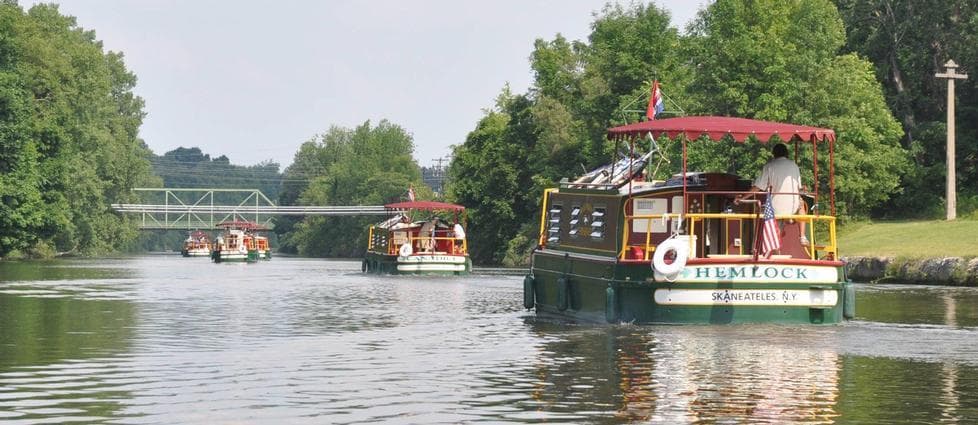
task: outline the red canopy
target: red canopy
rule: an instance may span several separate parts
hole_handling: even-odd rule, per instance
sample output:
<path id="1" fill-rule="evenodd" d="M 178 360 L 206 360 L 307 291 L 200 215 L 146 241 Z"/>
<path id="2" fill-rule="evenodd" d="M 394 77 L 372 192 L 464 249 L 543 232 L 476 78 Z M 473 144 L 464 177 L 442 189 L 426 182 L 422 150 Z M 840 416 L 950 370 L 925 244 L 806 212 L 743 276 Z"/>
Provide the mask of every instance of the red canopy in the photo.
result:
<path id="1" fill-rule="evenodd" d="M 775 135 L 786 142 L 796 136 L 803 141 L 810 141 L 813 137 L 817 140 L 827 139 L 831 141 L 835 140 L 834 130 L 814 127 L 741 118 L 714 116 L 692 116 L 640 122 L 608 129 L 608 139 L 626 136 L 639 137 L 651 132 L 654 137 L 664 133 L 672 139 L 683 133 L 689 141 L 697 139 L 703 134 L 714 140 L 718 140 L 728 135 L 738 142 L 743 142 L 750 136 L 754 136 L 760 141 L 766 143 Z"/>
<path id="2" fill-rule="evenodd" d="M 402 202 L 385 205 L 385 208 L 395 210 L 407 209 L 422 210 L 438 210 L 461 211 L 465 209 L 463 206 L 454 204 L 431 201 L 410 201 L 408 202 Z"/>
<path id="3" fill-rule="evenodd" d="M 267 228 L 254 222 L 246 221 L 227 221 L 216 224 L 217 227 L 230 228 L 245 230 L 268 230 Z"/>

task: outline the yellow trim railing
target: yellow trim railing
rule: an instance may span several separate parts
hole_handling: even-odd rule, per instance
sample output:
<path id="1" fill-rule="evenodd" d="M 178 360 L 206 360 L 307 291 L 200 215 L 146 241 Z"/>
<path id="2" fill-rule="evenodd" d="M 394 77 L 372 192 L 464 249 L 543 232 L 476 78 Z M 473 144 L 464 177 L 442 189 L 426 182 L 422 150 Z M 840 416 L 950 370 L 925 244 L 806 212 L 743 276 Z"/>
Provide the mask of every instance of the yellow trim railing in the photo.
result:
<path id="1" fill-rule="evenodd" d="M 696 223 L 706 219 L 720 219 L 724 221 L 724 229 L 727 220 L 733 219 L 746 220 L 752 220 L 759 219 L 756 214 L 736 213 L 692 213 L 684 215 L 671 213 L 660 214 L 625 216 L 625 221 L 622 231 L 622 245 L 618 255 L 620 259 L 627 259 L 628 250 L 632 247 L 639 247 L 644 249 L 643 260 L 648 260 L 656 245 L 651 244 L 652 220 L 681 219 L 689 222 L 688 234 L 696 236 Z M 779 220 L 796 220 L 807 224 L 807 237 L 809 241 L 809 246 L 806 250 L 812 260 L 816 259 L 818 251 L 830 254 L 832 259 L 838 259 L 838 254 L 836 238 L 836 217 L 821 215 L 806 215 L 792 214 L 790 215 L 776 215 L 775 218 Z M 628 243 L 634 220 L 649 220 L 645 233 L 645 245 L 637 245 Z M 815 227 L 816 223 L 827 223 L 829 227 L 829 232 L 827 244 L 817 245 Z M 690 249 L 695 251 L 694 240 L 690 238 Z M 666 233 L 670 233 L 668 228 Z"/>
<path id="2" fill-rule="evenodd" d="M 540 222 L 540 233 L 538 242 L 538 246 L 544 246 L 546 241 L 547 233 L 549 226 L 546 225 L 546 220 L 549 214 L 549 209 L 550 195 L 559 190 L 556 188 L 548 188 L 544 190 Z"/>
<path id="3" fill-rule="evenodd" d="M 369 252 L 369 250 L 373 250 L 374 246 L 374 240 L 373 235 L 375 226 L 371 226 L 369 227 L 368 240 L 368 246 L 367 248 Z"/>
<path id="4" fill-rule="evenodd" d="M 467 242 L 466 238 L 445 237 L 409 237 L 408 240 L 411 243 L 414 254 L 428 254 L 435 255 L 440 253 L 434 251 L 435 243 L 437 241 L 443 241 L 445 240 L 452 241 L 453 246 L 456 241 L 462 241 L 461 251 L 453 251 L 454 254 L 467 254 Z M 400 247 L 389 244 L 388 249 L 390 254 L 397 254 Z M 431 242 L 431 247 L 429 251 L 422 250 L 422 242 L 429 241 Z"/>
<path id="5" fill-rule="evenodd" d="M 455 255 L 468 253 L 466 238 L 447 237 L 443 236 L 436 237 L 426 236 L 407 237 L 407 242 L 411 243 L 414 254 L 430 254 L 432 255 L 439 254 L 433 250 L 436 241 L 451 241 L 453 247 L 457 241 L 461 241 L 461 250 L 456 250 L 452 252 Z M 389 234 L 387 241 L 387 251 L 388 255 L 397 255 L 399 251 L 400 245 L 393 244 L 393 240 Z M 368 236 L 368 251 L 377 251 L 374 241 L 374 226 L 370 226 Z M 426 241 L 430 241 L 433 249 L 429 252 L 421 251 L 422 243 Z"/>

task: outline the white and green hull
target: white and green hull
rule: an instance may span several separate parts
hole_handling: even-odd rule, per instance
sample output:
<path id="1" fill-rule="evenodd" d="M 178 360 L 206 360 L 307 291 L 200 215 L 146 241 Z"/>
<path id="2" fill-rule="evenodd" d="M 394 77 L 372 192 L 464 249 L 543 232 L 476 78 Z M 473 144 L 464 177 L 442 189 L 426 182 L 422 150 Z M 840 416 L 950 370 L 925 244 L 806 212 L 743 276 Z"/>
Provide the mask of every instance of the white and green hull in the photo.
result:
<path id="1" fill-rule="evenodd" d="M 366 272 L 389 274 L 450 275 L 457 275 L 468 274 L 471 270 L 471 262 L 467 255 L 422 255 L 402 256 L 386 255 L 373 252 L 367 252 L 361 269 Z"/>
<path id="2" fill-rule="evenodd" d="M 206 249 L 192 249 L 190 250 L 184 250 L 181 252 L 182 256 L 187 257 L 207 257 L 211 255 L 210 251 Z"/>
<path id="3" fill-rule="evenodd" d="M 218 251 L 214 251 L 211 256 L 212 260 L 217 263 L 226 262 L 254 262 L 257 258 L 256 253 L 227 250 L 222 250 Z"/>

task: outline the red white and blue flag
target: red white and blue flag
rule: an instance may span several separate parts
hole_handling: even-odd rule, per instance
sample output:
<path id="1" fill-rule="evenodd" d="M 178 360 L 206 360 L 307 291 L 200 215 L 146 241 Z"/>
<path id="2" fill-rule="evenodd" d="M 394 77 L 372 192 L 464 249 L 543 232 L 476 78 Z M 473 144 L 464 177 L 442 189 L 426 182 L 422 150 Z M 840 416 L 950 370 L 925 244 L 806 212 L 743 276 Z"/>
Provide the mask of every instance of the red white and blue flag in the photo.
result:
<path id="1" fill-rule="evenodd" d="M 763 210 L 762 241 L 761 252 L 765 257 L 769 257 L 776 250 L 781 248 L 780 230 L 775 216 L 772 201 L 773 197 L 769 191 L 767 197 Z"/>
<path id="2" fill-rule="evenodd" d="M 652 120 L 664 111 L 664 103 L 657 79 L 656 79 L 652 85 L 649 103 L 647 110 L 647 119 Z"/>

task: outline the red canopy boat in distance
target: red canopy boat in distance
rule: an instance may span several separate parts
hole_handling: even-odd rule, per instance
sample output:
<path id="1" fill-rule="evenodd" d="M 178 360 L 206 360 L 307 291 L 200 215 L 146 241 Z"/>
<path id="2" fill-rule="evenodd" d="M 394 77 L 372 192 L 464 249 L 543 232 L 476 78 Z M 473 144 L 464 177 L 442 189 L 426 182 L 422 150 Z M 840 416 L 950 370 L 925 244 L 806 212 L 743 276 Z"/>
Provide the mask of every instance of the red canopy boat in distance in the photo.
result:
<path id="1" fill-rule="evenodd" d="M 392 215 L 386 220 L 369 227 L 368 245 L 361 271 L 385 274 L 436 274 L 457 275 L 466 274 L 471 271 L 471 263 L 467 250 L 467 242 L 464 227 L 464 215 L 465 207 L 455 204 L 433 201 L 408 201 L 384 205 Z M 436 216 L 437 212 L 450 212 L 453 217 L 451 223 Z M 430 212 L 429 216 L 421 220 L 413 213 L 419 211 Z"/>
<path id="2" fill-rule="evenodd" d="M 254 262 L 258 260 L 268 260 L 272 257 L 267 236 L 257 236 L 256 232 L 270 230 L 265 227 L 254 222 L 243 220 L 232 220 L 219 223 L 215 226 L 225 229 L 223 234 L 218 237 L 210 258 L 215 262 Z"/>
<path id="3" fill-rule="evenodd" d="M 254 222 L 242 220 L 233 220 L 231 221 L 226 221 L 216 224 L 216 227 L 227 229 L 237 229 L 253 231 L 265 231 L 270 230 L 265 227 Z"/>
<path id="4" fill-rule="evenodd" d="M 385 208 L 391 210 L 411 210 L 434 211 L 453 211 L 460 212 L 465 210 L 465 207 L 455 204 L 432 201 L 408 201 L 406 202 L 399 202 L 385 205 Z"/>

